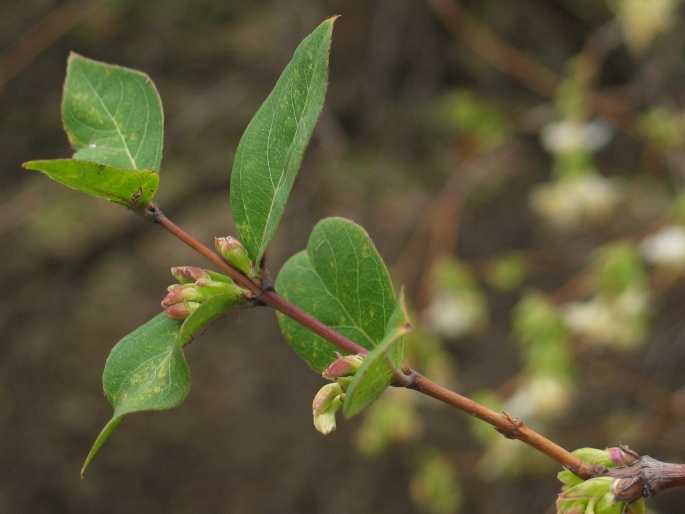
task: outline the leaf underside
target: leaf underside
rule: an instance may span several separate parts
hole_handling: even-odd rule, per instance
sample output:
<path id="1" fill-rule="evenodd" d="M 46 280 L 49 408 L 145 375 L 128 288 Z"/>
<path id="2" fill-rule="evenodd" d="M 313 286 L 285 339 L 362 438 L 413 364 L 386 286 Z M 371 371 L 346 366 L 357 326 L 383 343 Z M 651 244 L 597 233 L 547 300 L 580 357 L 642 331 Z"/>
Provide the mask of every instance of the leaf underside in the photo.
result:
<path id="1" fill-rule="evenodd" d="M 43 160 L 31 161 L 24 164 L 25 169 L 41 171 L 54 180 L 71 188 L 129 207 L 135 204 L 141 207 L 147 206 L 151 201 L 157 189 L 159 182 L 159 175 L 153 170 L 129 170 L 114 168 L 98 163 L 67 159 Z"/>

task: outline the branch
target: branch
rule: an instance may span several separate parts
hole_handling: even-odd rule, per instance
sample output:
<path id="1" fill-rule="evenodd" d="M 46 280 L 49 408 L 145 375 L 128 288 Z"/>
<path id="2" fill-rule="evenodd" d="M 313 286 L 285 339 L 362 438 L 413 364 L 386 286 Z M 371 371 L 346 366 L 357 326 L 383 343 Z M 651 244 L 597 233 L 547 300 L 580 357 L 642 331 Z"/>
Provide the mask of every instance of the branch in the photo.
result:
<path id="1" fill-rule="evenodd" d="M 575 456 L 568 451 L 524 425 L 522 421 L 506 413 L 500 414 L 470 399 L 460 395 L 437 384 L 416 372 L 416 378 L 413 389 L 454 407 L 491 425 L 506 438 L 519 440 L 541 452 L 560 464 L 565 468 L 581 478 L 587 479 L 599 476 L 592 465 Z"/>
<path id="2" fill-rule="evenodd" d="M 519 440 L 548 456 L 581 478 L 588 479 L 599 475 L 598 470 L 588 463 L 575 456 L 563 448 L 524 425 L 522 421 L 506 413 L 500 414 L 474 401 L 447 389 L 425 377 L 409 369 L 403 369 L 403 373 L 413 378 L 403 385 L 447 404 L 488 423 L 507 438 Z M 240 284 L 250 290 L 260 302 L 289 317 L 342 350 L 350 354 L 367 354 L 367 350 L 314 318 L 284 298 L 271 288 L 254 282 L 192 236 L 171 221 L 153 204 L 144 209 L 136 210 L 139 215 L 158 224 L 206 258 Z"/>
<path id="3" fill-rule="evenodd" d="M 626 446 L 621 444 L 620 448 L 626 467 L 608 468 L 604 474 L 614 478 L 611 489 L 615 496 L 615 501 L 625 501 L 629 504 L 644 498 L 648 498 L 668 489 L 685 485 L 685 464 L 675 464 L 661 462 L 646 455 L 640 457 Z"/>
<path id="4" fill-rule="evenodd" d="M 366 349 L 324 324 L 286 300 L 273 289 L 264 289 L 262 285 L 255 283 L 239 270 L 233 267 L 220 256 L 175 224 L 168 218 L 154 205 L 150 205 L 144 210 L 135 211 L 146 219 L 157 223 L 226 273 L 239 284 L 253 293 L 258 301 L 289 317 L 303 326 L 349 354 L 364 354 L 369 353 Z"/>

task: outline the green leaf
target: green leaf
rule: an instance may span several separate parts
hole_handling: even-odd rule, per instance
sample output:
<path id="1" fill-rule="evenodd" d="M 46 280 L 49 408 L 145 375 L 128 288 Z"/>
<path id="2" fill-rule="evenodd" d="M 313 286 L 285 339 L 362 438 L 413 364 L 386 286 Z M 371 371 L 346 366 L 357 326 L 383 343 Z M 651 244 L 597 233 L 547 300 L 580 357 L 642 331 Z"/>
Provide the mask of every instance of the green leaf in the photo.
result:
<path id="1" fill-rule="evenodd" d="M 141 72 L 88 59 L 71 52 L 69 57 L 62 106 L 62 120 L 70 142 L 77 150 L 73 157 L 80 160 L 90 161 L 122 169 L 160 171 L 163 141 L 163 112 L 160 97 L 153 83 L 147 75 Z"/>
<path id="2" fill-rule="evenodd" d="M 249 124 L 237 148 L 231 179 L 231 203 L 233 216 L 239 236 L 253 262 L 260 262 L 278 226 L 301 163 L 303 153 L 312 133 L 323 104 L 328 81 L 328 59 L 334 17 L 325 21 L 301 43 L 270 94 Z"/>
<path id="3" fill-rule="evenodd" d="M 136 204 L 143 208 L 150 203 L 157 189 L 159 181 L 159 175 L 151 170 L 129 170 L 115 168 L 98 163 L 68 159 L 42 160 L 31 161 L 24 164 L 25 169 L 41 171 L 54 180 L 74 189 L 130 207 Z"/>
<path id="4" fill-rule="evenodd" d="M 221 317 L 226 314 L 226 312 L 245 300 L 240 294 L 226 293 L 220 293 L 204 301 L 189 317 L 184 320 L 179 333 L 178 342 L 181 347 L 190 342 L 197 333 Z"/>
<path id="5" fill-rule="evenodd" d="M 305 251 L 300 252 L 287 261 L 276 280 L 276 290 L 288 300 L 324 323 L 370 351 L 383 339 L 388 322 L 395 306 L 392 284 L 386 267 L 366 232 L 353 222 L 340 218 L 328 218 L 318 223 L 312 231 Z M 322 371 L 336 358 L 336 347 L 285 316 L 279 315 L 279 322 L 284 337 L 297 353 L 315 370 Z"/>
<path id="6" fill-rule="evenodd" d="M 94 456 L 125 415 L 132 412 L 146 410 L 162 410 L 172 408 L 181 403 L 187 395 L 190 387 L 190 375 L 186 361 L 178 342 L 181 322 L 169 319 L 164 313 L 160 314 L 125 337 L 113 348 L 106 364 L 103 376 L 104 391 L 114 410 L 113 416 L 97 438 L 82 468 L 82 475 Z"/>
<path id="7" fill-rule="evenodd" d="M 395 378 L 386 360 L 386 356 L 395 369 L 401 370 L 404 345 L 403 336 L 412 331 L 405 305 L 404 292 L 401 291 L 393 313 L 389 321 L 382 341 L 365 357 L 364 361 L 353 377 L 347 389 L 343 406 L 343 415 L 347 418 L 354 416 L 374 402 L 392 382 Z"/>

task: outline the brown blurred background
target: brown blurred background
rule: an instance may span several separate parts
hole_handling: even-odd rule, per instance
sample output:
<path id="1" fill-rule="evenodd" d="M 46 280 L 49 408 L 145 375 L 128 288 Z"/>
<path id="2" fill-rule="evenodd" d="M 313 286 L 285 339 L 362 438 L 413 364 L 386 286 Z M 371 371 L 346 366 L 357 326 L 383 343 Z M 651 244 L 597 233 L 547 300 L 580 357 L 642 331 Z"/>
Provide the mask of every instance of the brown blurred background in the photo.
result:
<path id="1" fill-rule="evenodd" d="M 556 464 L 538 461 L 517 473 L 489 474 L 466 415 L 422 400 L 416 407 L 422 418 L 422 433 L 407 445 L 394 444 L 377 456 L 362 456 L 353 441 L 363 418 L 340 422 L 336 433 L 324 438 L 311 426 L 311 399 L 323 382 L 283 343 L 272 311 L 260 310 L 230 315 L 185 349 L 194 382 L 188 399 L 176 410 L 127 416 L 80 480 L 80 466 L 112 410 L 101 393 L 101 373 L 110 348 L 122 337 L 159 312 L 171 266 L 207 264 L 157 226 L 148 225 L 120 207 L 65 188 L 21 167 L 26 160 L 71 156 L 58 111 L 68 52 L 147 71 L 158 87 L 165 109 L 165 147 L 158 204 L 170 218 L 209 245 L 213 236 L 234 234 L 228 200 L 231 163 L 240 135 L 301 40 L 327 16 L 342 14 L 335 25 L 327 102 L 269 257 L 272 273 L 305 244 L 310 230 L 322 216 L 349 216 L 367 229 L 418 313 L 426 305 L 426 269 L 437 255 L 454 255 L 477 266 L 497 253 L 516 248 L 532 260 L 529 284 L 554 295 L 586 267 L 591 250 L 607 241 L 640 233 L 662 218 L 683 182 L 683 159 L 677 144 L 660 153 L 647 145 L 634 120 L 646 106 L 659 105 L 678 113 L 683 104 L 685 30 L 680 10 L 642 52 L 633 52 L 616 10 L 597 0 L 279 0 L 228 1 L 212 0 L 3 0 L 0 11 L 0 344 L 0 512 L 62 513 L 254 513 L 420 513 L 415 483 L 417 444 L 428 444 L 448 461 L 459 485 L 462 506 L 428 512 L 525 514 L 550 512 L 559 489 Z M 650 298 L 654 315 L 645 345 L 628 354 L 602 349 L 578 355 L 577 397 L 564 414 L 544 426 L 545 433 L 567 448 L 616 445 L 620 436 L 635 450 L 663 460 L 685 460 L 685 408 L 679 391 L 685 384 L 683 282 L 676 276 Z M 606 223 L 570 234 L 542 228 L 527 199 L 532 187 L 549 179 L 552 159 L 539 143 L 539 130 L 555 117 L 555 94 L 573 59 L 588 51 L 597 58 L 589 112 L 612 128 L 613 140 L 596 155 L 602 174 L 639 183 L 631 195 L 657 205 L 643 215 L 619 209 Z M 510 312 L 520 295 L 484 289 L 490 312 L 488 325 L 475 335 L 441 341 L 461 393 L 505 387 L 522 366 L 510 333 Z M 456 90 L 468 91 L 496 109 L 507 134 L 505 142 L 489 148 L 450 122 L 448 97 Z M 658 513 L 681 513 L 685 492 L 675 491 L 648 503 Z"/>

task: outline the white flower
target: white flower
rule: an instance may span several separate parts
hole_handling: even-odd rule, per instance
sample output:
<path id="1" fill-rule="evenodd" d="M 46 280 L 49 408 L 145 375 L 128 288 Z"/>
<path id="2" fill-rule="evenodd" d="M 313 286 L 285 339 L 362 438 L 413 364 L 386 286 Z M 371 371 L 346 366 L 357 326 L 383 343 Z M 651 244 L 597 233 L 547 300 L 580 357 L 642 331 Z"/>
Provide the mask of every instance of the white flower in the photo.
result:
<path id="1" fill-rule="evenodd" d="M 556 153 L 567 152 L 577 150 L 586 150 L 592 152 L 596 151 L 606 145 L 610 140 L 613 134 L 611 127 L 600 121 L 595 121 L 587 123 L 567 120 L 550 122 L 542 128 L 541 135 L 542 146 L 550 153 Z"/>
<path id="2" fill-rule="evenodd" d="M 623 190 L 619 182 L 599 175 L 593 172 L 588 172 L 580 176 L 566 178 L 555 182 L 540 184 L 533 189 L 530 199 L 531 208 L 538 214 L 547 220 L 552 225 L 563 230 L 573 229 L 587 222 L 597 222 L 608 218 L 622 198 Z"/>
<path id="3" fill-rule="evenodd" d="M 485 314 L 481 299 L 477 293 L 465 289 L 454 291 L 441 291 L 435 294 L 431 302 L 424 312 L 424 321 L 435 332 L 447 338 L 455 338 L 471 332 L 478 328 L 484 319 Z"/>
<path id="4" fill-rule="evenodd" d="M 652 264 L 660 264 L 680 270 L 685 269 L 685 228 L 671 225 L 663 228 L 655 233 L 648 236 L 640 243 L 640 250 L 646 261 Z"/>
<path id="5" fill-rule="evenodd" d="M 603 295 L 598 295 L 588 301 L 570 303 L 564 308 L 563 317 L 564 322 L 571 331 L 580 336 L 588 343 L 603 346 L 612 346 L 624 349 L 632 349 L 639 345 L 644 339 L 646 326 L 644 321 L 648 311 L 648 300 L 647 295 L 643 290 L 631 289 L 617 296 Z"/>
<path id="6" fill-rule="evenodd" d="M 675 11 L 682 0 L 620 0 L 616 6 L 617 15 L 623 26 L 626 42 L 631 51 L 638 54 L 647 49 L 658 35 L 667 31 L 678 18 Z"/>
<path id="7" fill-rule="evenodd" d="M 572 382 L 566 377 L 560 377 L 543 374 L 539 374 L 528 378 L 508 400 L 502 410 L 508 412 L 515 412 L 518 417 L 534 417 L 538 419 L 551 420 L 566 412 L 574 396 L 574 390 Z"/>

